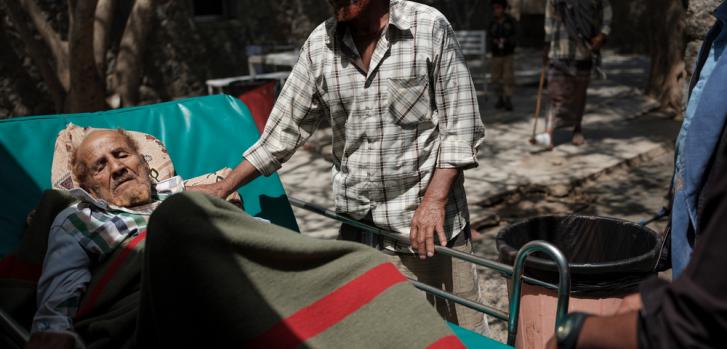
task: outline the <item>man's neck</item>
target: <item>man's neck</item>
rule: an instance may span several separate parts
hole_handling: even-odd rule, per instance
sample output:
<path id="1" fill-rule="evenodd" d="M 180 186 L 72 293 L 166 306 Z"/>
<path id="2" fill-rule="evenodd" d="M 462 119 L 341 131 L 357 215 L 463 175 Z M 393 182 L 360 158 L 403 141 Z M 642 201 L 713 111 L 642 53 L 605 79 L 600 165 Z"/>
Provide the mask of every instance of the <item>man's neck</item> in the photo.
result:
<path id="1" fill-rule="evenodd" d="M 390 0 L 372 0 L 368 7 L 356 18 L 352 19 L 349 23 L 349 27 L 354 38 L 372 36 L 380 32 L 388 24 Z"/>

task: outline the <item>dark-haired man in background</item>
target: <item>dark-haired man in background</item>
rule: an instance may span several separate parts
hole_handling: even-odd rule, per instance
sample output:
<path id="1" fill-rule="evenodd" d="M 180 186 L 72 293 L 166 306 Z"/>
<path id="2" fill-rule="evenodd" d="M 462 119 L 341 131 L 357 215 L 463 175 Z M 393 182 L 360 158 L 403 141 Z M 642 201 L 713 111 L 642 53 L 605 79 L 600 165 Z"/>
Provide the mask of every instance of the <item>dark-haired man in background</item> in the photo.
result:
<path id="1" fill-rule="evenodd" d="M 491 67 L 491 82 L 494 86 L 498 97 L 495 106 L 496 109 L 504 109 L 508 111 L 513 111 L 512 99 L 514 84 L 514 52 L 516 45 L 517 25 L 517 21 L 507 12 L 508 4 L 506 0 L 492 0 L 493 18 L 489 26 L 488 37 L 488 43 L 491 54 L 492 52 Z"/>
<path id="2" fill-rule="evenodd" d="M 572 144 L 581 146 L 585 141 L 582 128 L 582 120 L 586 104 L 587 90 L 594 65 L 600 63 L 597 56 L 611 30 L 612 10 L 609 0 L 547 0 L 545 15 L 545 37 L 544 64 L 548 64 L 548 90 L 550 105 L 546 117 L 546 134 L 548 147 L 552 149 L 552 135 L 556 128 L 573 126 Z"/>

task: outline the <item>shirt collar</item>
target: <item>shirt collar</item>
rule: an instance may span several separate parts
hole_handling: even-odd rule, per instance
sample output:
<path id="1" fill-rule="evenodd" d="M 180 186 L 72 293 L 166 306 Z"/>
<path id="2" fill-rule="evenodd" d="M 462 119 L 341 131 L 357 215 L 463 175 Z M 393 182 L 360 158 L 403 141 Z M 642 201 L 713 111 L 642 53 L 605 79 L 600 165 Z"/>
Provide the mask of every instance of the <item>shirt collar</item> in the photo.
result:
<path id="1" fill-rule="evenodd" d="M 411 30 L 411 25 L 410 20 L 404 14 L 402 8 L 404 4 L 402 0 L 390 0 L 389 17 L 389 24 L 394 26 L 401 31 Z M 339 34 L 338 30 L 341 24 L 336 21 L 335 17 L 331 17 L 326 23 L 326 29 L 327 33 L 326 40 L 326 44 L 330 44 L 332 40 Z"/>
<path id="2" fill-rule="evenodd" d="M 147 211 L 144 206 L 136 207 L 133 209 L 116 206 L 102 199 L 96 198 L 82 188 L 74 188 L 69 190 L 69 192 L 72 196 L 81 201 L 89 204 L 106 211 L 119 211 L 133 213 L 143 213 Z M 152 196 L 153 201 L 158 201 L 165 198 L 169 195 L 184 191 L 184 186 L 182 178 L 179 176 L 175 176 L 159 182 L 154 185 Z"/>

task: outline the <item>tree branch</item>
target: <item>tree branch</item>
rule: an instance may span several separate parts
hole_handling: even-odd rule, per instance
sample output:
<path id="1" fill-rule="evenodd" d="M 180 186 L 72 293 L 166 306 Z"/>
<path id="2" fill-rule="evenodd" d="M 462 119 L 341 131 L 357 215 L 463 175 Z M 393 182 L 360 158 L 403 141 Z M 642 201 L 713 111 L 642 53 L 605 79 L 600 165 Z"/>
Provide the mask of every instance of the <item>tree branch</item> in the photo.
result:
<path id="1" fill-rule="evenodd" d="M 43 39 L 46 44 L 50 49 L 56 63 L 56 71 L 61 82 L 65 90 L 69 88 L 68 65 L 68 49 L 67 44 L 63 42 L 58 34 L 50 25 L 46 20 L 42 11 L 33 0 L 7 0 L 6 3 L 19 2 L 22 7 L 31 19 L 36 29 Z"/>
<path id="2" fill-rule="evenodd" d="M 93 45 L 94 49 L 94 60 L 101 77 L 106 77 L 106 53 L 109 47 L 111 26 L 113 22 L 113 16 L 116 9 L 117 0 L 99 0 L 95 13 Z"/>
<path id="3" fill-rule="evenodd" d="M 50 53 L 47 46 L 35 39 L 32 30 L 28 28 L 26 19 L 22 9 L 17 1 L 13 0 L 9 0 L 5 2 L 9 17 L 21 38 L 29 55 L 38 69 L 52 97 L 57 112 L 63 112 L 66 95 L 66 91 L 52 67 L 49 61 Z"/>
<path id="4" fill-rule="evenodd" d="M 153 22 L 156 0 L 136 0 L 133 7 L 125 28 L 120 44 L 119 51 L 116 62 L 114 77 L 114 89 L 120 98 L 122 106 L 136 105 L 139 101 L 139 87 L 141 83 L 142 71 L 143 64 L 142 60 L 146 47 L 147 37 L 151 30 Z"/>

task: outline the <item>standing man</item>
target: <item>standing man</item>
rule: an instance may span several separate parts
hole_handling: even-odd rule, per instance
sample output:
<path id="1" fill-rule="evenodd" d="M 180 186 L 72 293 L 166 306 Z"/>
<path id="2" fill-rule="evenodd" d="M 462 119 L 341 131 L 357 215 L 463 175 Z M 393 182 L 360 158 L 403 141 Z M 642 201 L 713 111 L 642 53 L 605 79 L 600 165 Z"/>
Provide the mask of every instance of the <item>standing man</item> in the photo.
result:
<path id="1" fill-rule="evenodd" d="M 300 56 L 275 105 L 260 140 L 243 154 L 245 158 L 224 181 L 200 189 L 222 197 L 262 174 L 266 176 L 276 171 L 315 130 L 322 119 L 329 119 L 332 128 L 333 156 L 332 179 L 337 211 L 379 227 L 409 236 L 413 250 L 390 246 L 385 249 L 400 266 L 403 272 L 435 286 L 469 298 L 478 296 L 474 267 L 434 253 L 435 242 L 471 253 L 469 218 L 465 193 L 463 170 L 477 166 L 477 147 L 485 136 L 474 87 L 453 30 L 445 17 L 433 8 L 405 0 L 329 0 L 335 16 L 316 28 L 302 47 Z M 471 329 L 485 325 L 482 314 L 451 304 L 437 304 L 438 311 L 449 320 Z M 340 239 L 355 240 L 384 248 L 371 234 L 343 226 L 340 233 Z"/>
<path id="2" fill-rule="evenodd" d="M 494 108 L 498 109 L 513 110 L 511 98 L 513 94 L 514 80 L 514 75 L 513 58 L 516 45 L 517 25 L 516 21 L 507 11 L 508 5 L 506 0 L 492 0 L 493 18 L 489 26 L 489 46 L 492 54 L 491 67 L 491 83 L 494 85 L 498 98 Z"/>
<path id="3" fill-rule="evenodd" d="M 586 105 L 587 89 L 594 64 L 599 64 L 599 52 L 609 33 L 612 17 L 612 10 L 609 0 L 548 0 L 546 5 L 545 22 L 545 36 L 544 65 L 549 63 L 548 84 L 548 91 L 550 98 L 550 107 L 546 117 L 547 145 L 552 150 L 552 135 L 555 128 L 574 126 L 572 144 L 581 146 L 585 141 L 582 130 L 582 120 Z"/>

